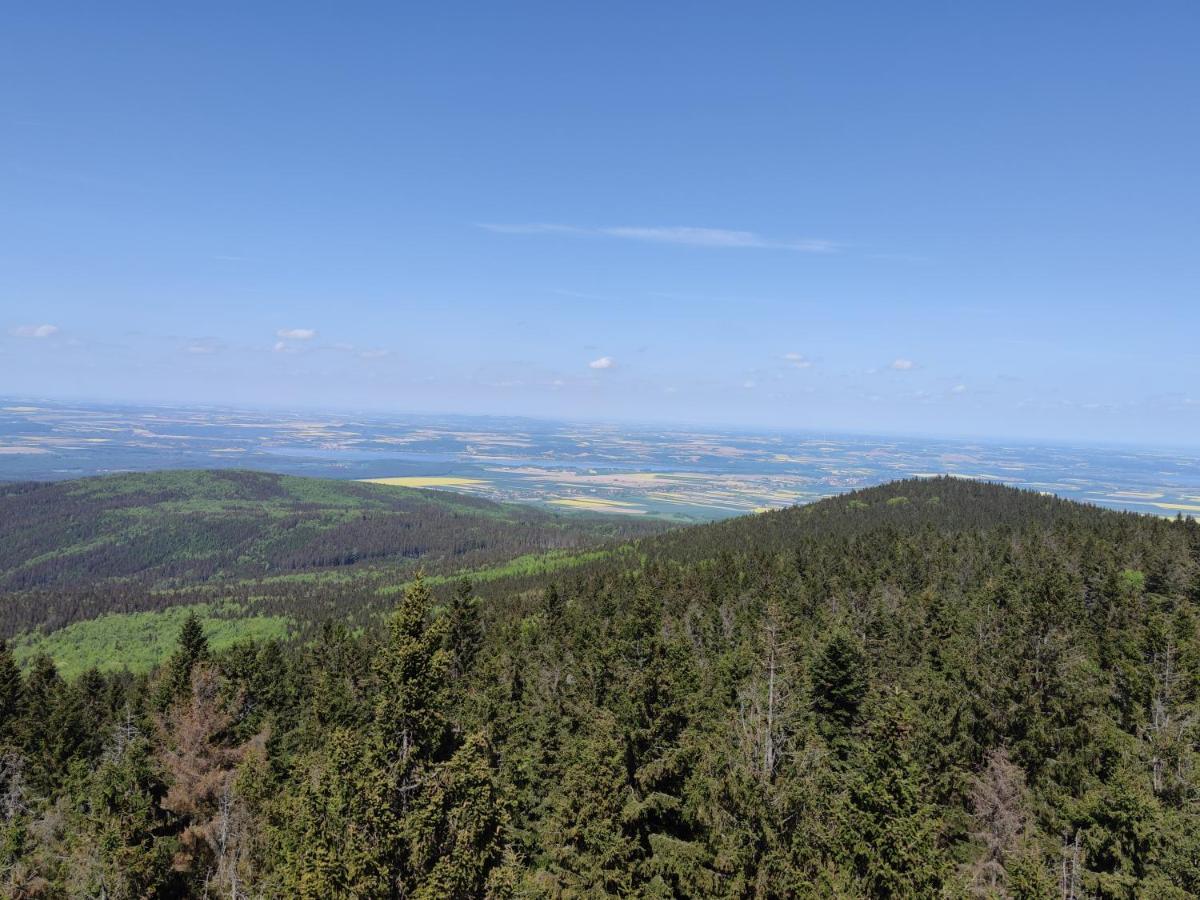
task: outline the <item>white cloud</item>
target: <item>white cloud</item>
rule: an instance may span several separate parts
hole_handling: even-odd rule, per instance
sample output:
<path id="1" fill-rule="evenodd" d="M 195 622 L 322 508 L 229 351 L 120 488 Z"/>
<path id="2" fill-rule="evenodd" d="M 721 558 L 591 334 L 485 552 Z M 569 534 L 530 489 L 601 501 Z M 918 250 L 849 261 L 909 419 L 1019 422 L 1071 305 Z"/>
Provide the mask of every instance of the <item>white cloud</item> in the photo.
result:
<path id="1" fill-rule="evenodd" d="M 915 364 L 912 360 L 904 358 L 897 358 L 890 364 L 890 368 L 897 371 L 907 371 L 915 368 Z"/>
<path id="2" fill-rule="evenodd" d="M 961 394 L 966 393 L 968 389 L 966 384 L 957 384 L 951 388 L 951 392 L 955 394 Z"/>
<path id="3" fill-rule="evenodd" d="M 588 364 L 591 369 L 598 370 L 606 370 L 614 368 L 616 364 L 614 359 L 609 356 L 602 356 L 592 361 Z"/>
<path id="4" fill-rule="evenodd" d="M 273 348 L 275 352 L 284 352 L 288 350 L 288 346 L 286 342 L 281 340 L 276 343 Z"/>
<path id="5" fill-rule="evenodd" d="M 813 365 L 812 361 L 808 359 L 802 354 L 792 352 L 784 354 L 781 358 L 791 367 L 802 369 L 811 368 Z"/>
<path id="6" fill-rule="evenodd" d="M 625 227 L 599 229 L 599 233 L 614 237 L 650 242 L 719 248 L 754 248 L 787 249 L 810 253 L 831 253 L 838 248 L 832 241 L 811 239 L 791 241 L 770 239 L 751 231 L 706 228 L 702 227 Z"/>
<path id="7" fill-rule="evenodd" d="M 316 336 L 318 332 L 314 329 L 300 328 L 295 328 L 291 329 L 279 329 L 277 332 L 277 337 L 287 340 L 296 340 L 305 341 L 310 340 Z"/>
<path id="8" fill-rule="evenodd" d="M 365 359 L 376 359 L 383 358 L 390 355 L 391 351 L 386 349 L 368 349 L 359 353 L 360 358 Z"/>
<path id="9" fill-rule="evenodd" d="M 562 234 L 601 236 L 635 241 L 715 248 L 753 248 L 782 249 L 808 253 L 831 253 L 839 250 L 839 245 L 832 241 L 821 239 L 784 240 L 769 238 L 752 231 L 688 226 L 619 226 L 592 228 L 560 224 L 540 223 L 520 224 L 484 223 L 477 226 L 493 232 L 517 235 Z"/>
<path id="10" fill-rule="evenodd" d="M 757 385 L 756 381 L 752 379 L 748 379 L 743 382 L 742 387 L 746 389 L 754 389 Z"/>
<path id="11" fill-rule="evenodd" d="M 59 332 L 59 327 L 52 324 L 41 324 L 39 325 L 24 325 L 13 328 L 11 333 L 15 336 L 19 337 L 41 339 L 51 337 Z"/>

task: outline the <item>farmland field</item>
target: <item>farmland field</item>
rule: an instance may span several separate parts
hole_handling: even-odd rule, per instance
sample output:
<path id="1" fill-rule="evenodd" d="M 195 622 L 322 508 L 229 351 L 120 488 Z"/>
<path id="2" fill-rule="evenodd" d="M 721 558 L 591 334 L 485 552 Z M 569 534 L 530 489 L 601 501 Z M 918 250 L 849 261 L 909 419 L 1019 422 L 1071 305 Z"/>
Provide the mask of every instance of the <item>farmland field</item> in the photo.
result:
<path id="1" fill-rule="evenodd" d="M 237 468 L 368 482 L 400 488 L 432 488 L 493 500 L 529 503 L 560 511 L 595 511 L 684 522 L 709 520 L 804 503 L 898 478 L 951 474 L 965 479 L 1000 482 L 1104 506 L 1167 516 L 1200 514 L 1200 456 L 1193 451 L 1102 446 L 1055 446 L 1013 442 L 878 437 L 804 431 L 766 431 L 557 422 L 522 418 L 361 414 L 276 414 L 224 408 L 103 406 L 0 399 L 0 480 L 60 480 L 87 475 L 160 469 Z"/>

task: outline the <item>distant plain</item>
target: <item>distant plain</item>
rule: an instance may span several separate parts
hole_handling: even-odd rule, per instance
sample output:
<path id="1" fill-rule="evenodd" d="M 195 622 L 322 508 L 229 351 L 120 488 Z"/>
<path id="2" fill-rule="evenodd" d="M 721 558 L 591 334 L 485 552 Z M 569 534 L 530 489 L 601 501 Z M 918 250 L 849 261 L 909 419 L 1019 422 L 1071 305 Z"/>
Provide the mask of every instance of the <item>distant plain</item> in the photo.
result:
<path id="1" fill-rule="evenodd" d="M 520 418 L 416 415 L 280 413 L 225 408 L 125 406 L 0 399 L 0 480 L 58 480 L 98 474 L 178 468 L 233 468 L 357 480 L 408 487 L 445 489 L 495 500 L 530 503 L 555 509 L 704 521 L 802 503 L 899 478 L 942 474 L 1003 483 L 1109 507 L 1162 515 L 1200 516 L 1200 453 L 1147 447 L 1038 445 L 1027 443 L 847 435 L 804 430 L 802 422 L 791 432 L 560 422 Z"/>

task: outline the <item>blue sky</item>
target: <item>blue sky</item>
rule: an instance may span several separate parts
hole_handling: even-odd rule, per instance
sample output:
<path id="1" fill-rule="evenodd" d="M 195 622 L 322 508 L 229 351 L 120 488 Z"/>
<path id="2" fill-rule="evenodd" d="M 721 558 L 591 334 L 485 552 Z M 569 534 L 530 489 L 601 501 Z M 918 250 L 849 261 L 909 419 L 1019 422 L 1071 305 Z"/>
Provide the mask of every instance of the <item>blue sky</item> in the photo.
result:
<path id="1" fill-rule="evenodd" d="M 484 413 L 893 432 L 1200 445 L 1200 57 L 1194 52 L 1200 9 L 1195 3 L 554 4 L 23 4 L 7 12 L 0 47 L 0 394 Z"/>

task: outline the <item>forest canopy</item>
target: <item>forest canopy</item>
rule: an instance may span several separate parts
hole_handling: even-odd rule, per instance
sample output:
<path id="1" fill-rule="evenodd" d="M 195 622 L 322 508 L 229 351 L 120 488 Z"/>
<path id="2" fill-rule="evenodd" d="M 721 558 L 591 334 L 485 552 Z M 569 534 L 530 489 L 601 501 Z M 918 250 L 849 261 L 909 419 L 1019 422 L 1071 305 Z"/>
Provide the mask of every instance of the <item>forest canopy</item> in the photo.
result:
<path id="1" fill-rule="evenodd" d="M 1188 897 L 1200 894 L 1200 525 L 1113 512 L 959 478 L 897 482 L 803 507 L 644 537 L 570 567 L 479 585 L 408 578 L 402 590 L 371 597 L 389 609 L 351 629 L 334 608 L 304 636 L 242 641 L 217 651 L 199 618 L 184 619 L 167 662 L 144 674 L 86 672 L 65 680 L 46 656 L 21 664 L 0 649 L 0 883 L 11 897 L 153 896 L 302 897 Z"/>

